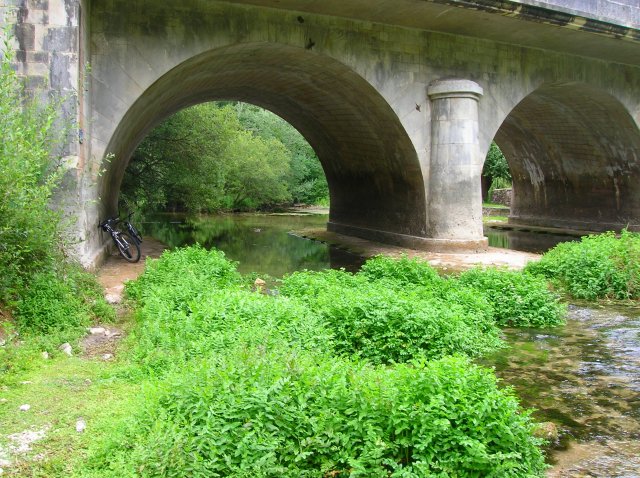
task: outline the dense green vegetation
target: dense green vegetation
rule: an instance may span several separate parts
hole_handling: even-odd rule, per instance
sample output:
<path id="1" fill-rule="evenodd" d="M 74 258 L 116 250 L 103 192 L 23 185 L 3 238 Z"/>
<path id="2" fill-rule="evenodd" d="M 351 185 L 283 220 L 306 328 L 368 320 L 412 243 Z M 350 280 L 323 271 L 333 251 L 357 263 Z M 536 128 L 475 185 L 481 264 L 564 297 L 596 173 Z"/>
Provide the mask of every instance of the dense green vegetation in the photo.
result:
<path id="1" fill-rule="evenodd" d="M 328 296 L 341 290 L 353 300 L 358 300 L 361 316 L 374 315 L 381 305 L 380 321 L 362 321 L 361 330 L 372 337 L 378 328 L 391 332 L 383 316 L 393 309 L 411 308 L 404 298 L 390 306 L 383 289 L 402 290 L 434 311 L 420 315 L 414 307 L 414 326 L 444 326 L 438 314 L 457 321 L 456 314 L 471 320 L 471 311 L 481 312 L 480 329 L 486 328 L 485 348 L 500 346 L 488 301 L 455 282 L 439 278 L 430 267 L 417 261 L 376 258 L 355 275 L 339 271 L 294 274 L 284 281 L 281 295 L 264 295 L 253 291 L 223 254 L 196 246 L 165 253 L 160 259 L 148 262 L 144 276 L 127 286 L 127 292 L 138 304 L 138 322 L 130 340 L 129 365 L 122 369 L 124 376 L 147 381 L 145 396 L 130 410 L 131 417 L 112 428 L 100 443 L 95 443 L 80 476 L 123 477 L 215 476 L 302 477 L 351 476 L 374 477 L 480 476 L 543 477 L 544 462 L 529 414 L 521 410 L 510 390 L 499 388 L 492 371 L 472 364 L 454 344 L 434 353 L 420 354 L 419 347 L 430 352 L 431 344 L 413 343 L 417 358 L 406 364 L 396 363 L 397 351 L 385 348 L 376 356 L 343 347 L 344 340 L 328 313 Z M 452 315 L 440 306 L 446 296 L 462 303 Z M 479 340 L 482 333 L 470 326 L 453 332 Z M 343 301 L 336 309 L 347 321 L 352 311 Z M 374 290 L 361 300 L 356 294 Z"/>
<path id="2" fill-rule="evenodd" d="M 86 325 L 97 316 L 109 320 L 113 315 L 93 277 L 65 258 L 63 251 L 67 245 L 60 215 L 49 205 L 63 173 L 61 144 L 65 136 L 65 118 L 61 118 L 57 113 L 60 102 L 54 98 L 46 106 L 37 101 L 37 93 L 25 96 L 22 83 L 11 67 L 13 57 L 10 47 L 6 43 L 0 54 L 0 134 L 3 139 L 0 145 L 0 312 L 0 337 L 8 343 L 0 349 L 0 383 L 11 379 L 15 372 L 28 368 L 38 351 L 47 350 L 54 352 L 61 343 L 75 339 L 82 334 Z M 23 338 L 29 338 L 28 346 L 19 346 L 16 331 Z M 2 310 L 10 310 L 15 322 L 8 322 Z"/>
<path id="3" fill-rule="evenodd" d="M 618 238 L 613 232 L 583 237 L 580 242 L 569 242 L 560 244 L 545 254 L 540 261 L 528 265 L 526 269 L 532 273 L 541 274 L 552 281 L 558 288 L 576 298 L 592 300 L 605 298 L 614 299 L 640 299 L 640 234 L 624 230 Z"/>
<path id="4" fill-rule="evenodd" d="M 491 202 L 491 193 L 494 189 L 511 187 L 512 178 L 506 158 L 496 143 L 492 142 L 490 149 L 486 156 L 482 172 L 483 182 L 483 189 L 488 194 L 483 199 Z"/>
<path id="5" fill-rule="evenodd" d="M 288 123 L 274 114 L 255 106 L 241 103 L 206 103 L 182 110 L 156 127 L 138 147 L 130 163 L 122 185 L 121 202 L 125 208 L 151 212 L 166 210 L 182 210 L 192 212 L 214 212 L 224 210 L 249 210 L 283 204 L 300 203 L 315 204 L 328 202 L 328 186 L 318 159 L 313 150 L 300 134 Z"/>

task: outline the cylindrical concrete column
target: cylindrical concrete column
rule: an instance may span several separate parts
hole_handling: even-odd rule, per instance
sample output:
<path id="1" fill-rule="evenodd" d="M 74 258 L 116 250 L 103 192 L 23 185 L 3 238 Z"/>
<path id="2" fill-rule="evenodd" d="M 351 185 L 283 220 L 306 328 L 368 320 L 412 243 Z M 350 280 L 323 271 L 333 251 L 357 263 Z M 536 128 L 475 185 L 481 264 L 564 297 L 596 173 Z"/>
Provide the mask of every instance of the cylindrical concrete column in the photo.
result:
<path id="1" fill-rule="evenodd" d="M 481 174 L 483 161 L 480 152 L 478 136 L 478 101 L 483 93 L 483 88 L 473 81 L 461 79 L 447 79 L 432 82 L 428 88 L 428 95 L 431 101 L 431 144 L 428 211 L 429 235 L 432 240 L 450 244 L 453 248 L 458 247 L 480 249 L 487 247 L 487 241 L 483 234 L 482 217 Z"/>

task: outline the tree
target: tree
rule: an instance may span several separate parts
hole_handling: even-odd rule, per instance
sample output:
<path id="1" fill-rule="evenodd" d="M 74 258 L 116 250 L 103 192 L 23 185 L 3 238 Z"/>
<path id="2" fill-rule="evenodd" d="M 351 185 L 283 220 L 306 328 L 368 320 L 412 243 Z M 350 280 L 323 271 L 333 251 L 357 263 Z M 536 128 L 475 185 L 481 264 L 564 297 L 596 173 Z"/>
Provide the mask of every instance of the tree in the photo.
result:
<path id="1" fill-rule="evenodd" d="M 504 155 L 496 143 L 492 142 L 491 146 L 484 163 L 482 175 L 482 197 L 488 199 L 489 191 L 495 188 L 508 187 L 511 185 L 511 176 L 508 164 Z"/>
<path id="2" fill-rule="evenodd" d="M 185 109 L 163 122 L 148 135 L 135 152 L 123 181 L 120 204 L 149 212 L 161 209 L 182 210 L 193 212 L 212 212 L 220 210 L 242 210 L 266 207 L 293 201 L 313 202 L 328 198 L 328 190 L 321 166 L 311 147 L 293 127 L 276 115 L 258 107 L 241 103 L 208 103 Z"/>

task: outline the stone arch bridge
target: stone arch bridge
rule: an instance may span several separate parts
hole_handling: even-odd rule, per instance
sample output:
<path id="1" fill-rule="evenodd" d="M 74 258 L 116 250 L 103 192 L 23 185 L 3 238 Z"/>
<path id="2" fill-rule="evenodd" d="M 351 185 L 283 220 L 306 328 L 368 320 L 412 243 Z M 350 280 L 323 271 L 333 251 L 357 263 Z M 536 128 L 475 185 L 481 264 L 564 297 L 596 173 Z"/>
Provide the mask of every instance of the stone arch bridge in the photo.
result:
<path id="1" fill-rule="evenodd" d="M 68 168 L 59 202 L 76 221 L 83 263 L 99 262 L 104 242 L 96 227 L 99 218 L 115 211 L 122 177 L 133 150 L 154 126 L 181 108 L 209 100 L 242 100 L 270 109 L 294 125 L 316 150 L 327 176 L 331 196 L 330 229 L 346 234 L 423 249 L 481 249 L 487 245 L 482 230 L 480 178 L 484 157 L 494 139 L 504 151 L 513 174 L 515 199 L 509 221 L 520 224 L 593 230 L 640 228 L 640 8 L 636 0 L 229 0 L 3 0 L 0 9 L 15 26 L 16 67 L 31 88 L 43 87 L 54 93 L 72 94 L 64 109 L 77 121 L 78 129 L 67 145 Z"/>

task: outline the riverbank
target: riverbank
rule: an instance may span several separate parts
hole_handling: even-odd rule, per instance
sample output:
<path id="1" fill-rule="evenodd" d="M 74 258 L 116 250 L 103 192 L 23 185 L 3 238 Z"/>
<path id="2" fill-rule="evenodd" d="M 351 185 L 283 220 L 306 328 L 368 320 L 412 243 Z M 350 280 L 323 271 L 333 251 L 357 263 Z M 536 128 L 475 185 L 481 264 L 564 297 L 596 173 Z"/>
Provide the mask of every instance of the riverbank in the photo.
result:
<path id="1" fill-rule="evenodd" d="M 389 245 L 332 232 L 319 228 L 310 228 L 291 232 L 295 235 L 307 239 L 323 242 L 356 255 L 368 258 L 378 255 L 383 255 L 396 258 L 406 255 L 411 258 L 418 258 L 426 261 L 434 267 L 443 271 L 456 272 L 479 266 L 489 266 L 502 267 L 514 270 L 523 269 L 528 262 L 538 260 L 541 256 L 537 254 L 490 247 L 487 251 L 471 253 L 445 253 L 429 252 Z"/>

